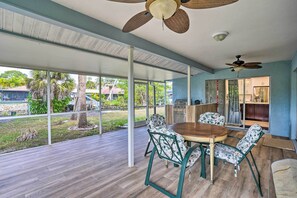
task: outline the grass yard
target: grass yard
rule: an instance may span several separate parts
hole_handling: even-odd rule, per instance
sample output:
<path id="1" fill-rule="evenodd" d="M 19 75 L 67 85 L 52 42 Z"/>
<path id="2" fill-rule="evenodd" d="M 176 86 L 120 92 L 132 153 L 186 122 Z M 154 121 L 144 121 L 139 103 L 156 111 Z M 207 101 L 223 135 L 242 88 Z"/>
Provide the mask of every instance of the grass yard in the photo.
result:
<path id="1" fill-rule="evenodd" d="M 0 153 L 4 153 L 43 145 L 46 145 L 48 141 L 47 130 L 47 117 L 40 117 L 36 118 L 9 119 L 0 122 Z M 70 116 L 57 116 L 52 116 L 52 123 L 51 127 L 52 135 L 52 143 L 54 143 L 77 138 L 99 134 L 98 128 L 93 129 L 88 131 L 73 131 L 67 129 L 70 127 L 76 125 L 76 121 L 70 120 Z M 102 120 L 103 132 L 107 132 L 115 130 L 127 123 L 127 111 L 116 111 L 114 112 L 104 112 L 102 116 Z M 21 135 L 21 133 L 29 130 L 30 128 L 35 130 L 38 132 L 38 136 L 35 139 L 22 142 L 16 142 L 17 137 Z M 95 125 L 99 125 L 99 113 L 88 113 L 88 122 Z M 145 120 L 146 116 L 145 109 L 135 110 L 136 121 Z M 159 107 L 161 108 L 157 108 L 157 113 L 164 115 L 164 107 Z M 150 109 L 150 112 L 153 112 L 153 109 Z"/>

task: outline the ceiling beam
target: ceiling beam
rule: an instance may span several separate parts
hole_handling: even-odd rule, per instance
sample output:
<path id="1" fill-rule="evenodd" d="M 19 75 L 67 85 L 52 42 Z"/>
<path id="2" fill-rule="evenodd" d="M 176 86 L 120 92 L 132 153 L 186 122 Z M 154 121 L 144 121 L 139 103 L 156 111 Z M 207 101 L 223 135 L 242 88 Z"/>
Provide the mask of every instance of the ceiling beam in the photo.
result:
<path id="1" fill-rule="evenodd" d="M 163 56 L 168 58 L 179 62 L 187 66 L 195 67 L 196 68 L 209 73 L 214 73 L 214 70 L 199 63 L 163 47 L 141 38 L 129 33 L 123 33 L 121 30 L 103 22 L 90 17 L 60 5 L 49 0 L 0 0 L 0 7 L 10 10 L 14 12 L 28 16 L 40 20 L 57 25 L 61 27 L 69 29 L 98 38 L 102 39 L 103 38 L 118 42 L 127 45 L 142 49 L 158 55 Z"/>

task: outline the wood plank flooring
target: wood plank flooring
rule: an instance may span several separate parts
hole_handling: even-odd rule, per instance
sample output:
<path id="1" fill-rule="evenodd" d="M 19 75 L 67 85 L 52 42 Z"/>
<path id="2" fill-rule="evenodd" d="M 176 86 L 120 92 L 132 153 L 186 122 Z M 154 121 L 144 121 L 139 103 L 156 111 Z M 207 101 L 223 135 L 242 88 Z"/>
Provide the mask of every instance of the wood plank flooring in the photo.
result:
<path id="1" fill-rule="evenodd" d="M 145 187 L 144 181 L 149 157 L 143 157 L 148 137 L 145 128 L 137 128 L 135 131 L 135 167 L 131 168 L 127 168 L 127 130 L 121 130 L 104 134 L 101 136 L 93 136 L 57 143 L 50 146 L 43 146 L 0 155 L 0 197 L 10 198 L 27 197 L 34 197 L 38 198 L 47 197 L 59 198 L 60 197 L 138 197 L 166 197 L 151 187 Z M 259 195 L 246 162 L 241 165 L 241 171 L 236 179 L 233 175 L 233 165 L 225 164 L 221 162 L 215 168 L 215 182 L 213 186 L 209 180 L 209 166 L 207 166 L 207 179 L 200 178 L 200 161 L 193 166 L 191 175 L 187 172 L 184 186 L 183 197 L 258 197 Z M 262 188 L 265 197 L 275 197 L 274 187 L 272 182 L 270 165 L 274 161 L 285 158 L 297 158 L 297 156 L 294 152 L 262 146 L 262 139 L 259 144 L 253 150 L 261 175 Z M 152 180 L 165 187 L 172 192 L 175 192 L 178 180 L 179 170 L 171 165 L 167 169 L 162 161 L 156 158 L 152 173 Z M 242 136 L 242 133 L 231 132 L 238 136 Z M 226 143 L 236 144 L 228 139 Z"/>

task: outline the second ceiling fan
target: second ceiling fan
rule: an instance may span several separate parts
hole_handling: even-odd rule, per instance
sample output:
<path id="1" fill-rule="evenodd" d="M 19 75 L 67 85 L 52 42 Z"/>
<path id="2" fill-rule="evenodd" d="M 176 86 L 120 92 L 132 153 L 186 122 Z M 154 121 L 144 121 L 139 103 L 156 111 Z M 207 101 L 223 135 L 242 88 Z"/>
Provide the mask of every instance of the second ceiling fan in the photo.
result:
<path id="1" fill-rule="evenodd" d="M 239 1 L 237 0 L 108 0 L 110 1 L 126 3 L 140 3 L 145 2 L 145 10 L 133 16 L 125 25 L 122 30 L 124 32 L 130 32 L 140 27 L 149 21 L 153 18 L 161 19 L 167 27 L 171 30 L 177 33 L 185 33 L 189 28 L 189 18 L 186 12 L 179 7 L 183 6 L 192 9 L 202 9 L 218 7 L 230 4 Z"/>
<path id="2" fill-rule="evenodd" d="M 245 63 L 245 61 L 241 60 L 241 55 L 237 55 L 236 57 L 237 61 L 236 59 L 233 63 L 226 63 L 226 65 L 231 66 L 231 68 L 230 66 L 232 72 L 238 72 L 244 69 L 259 69 L 263 67 L 259 64 L 263 64 L 260 62 L 249 62 Z"/>

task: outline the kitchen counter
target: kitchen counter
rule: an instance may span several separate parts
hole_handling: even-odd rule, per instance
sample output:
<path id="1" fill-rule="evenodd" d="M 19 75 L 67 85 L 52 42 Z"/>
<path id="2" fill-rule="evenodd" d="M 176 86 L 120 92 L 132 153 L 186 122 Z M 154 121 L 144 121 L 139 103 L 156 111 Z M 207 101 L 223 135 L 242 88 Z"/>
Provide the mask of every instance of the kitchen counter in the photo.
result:
<path id="1" fill-rule="evenodd" d="M 269 102 L 247 102 L 244 104 L 269 104 Z M 240 102 L 240 104 L 243 104 L 243 102 Z"/>

